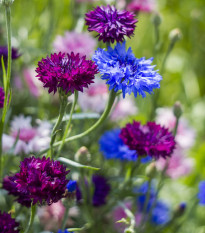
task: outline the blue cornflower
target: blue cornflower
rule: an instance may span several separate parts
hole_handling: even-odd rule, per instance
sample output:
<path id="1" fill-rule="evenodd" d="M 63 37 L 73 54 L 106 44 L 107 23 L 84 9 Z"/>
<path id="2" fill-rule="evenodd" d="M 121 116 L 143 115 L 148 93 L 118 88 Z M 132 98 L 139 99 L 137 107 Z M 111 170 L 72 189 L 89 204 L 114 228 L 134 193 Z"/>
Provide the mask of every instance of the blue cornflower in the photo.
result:
<path id="1" fill-rule="evenodd" d="M 130 95 L 133 91 L 135 98 L 138 94 L 145 98 L 146 96 L 145 92 L 148 92 L 149 94 L 153 93 L 153 89 L 161 87 L 159 83 L 163 78 L 154 70 L 155 65 L 151 65 L 153 58 L 147 59 L 147 61 L 144 57 L 139 59 L 135 57 L 130 47 L 126 52 L 126 45 L 124 41 L 122 44 L 118 43 L 117 44 L 114 49 L 109 46 L 107 51 L 103 50 L 105 49 L 98 48 L 93 56 L 93 59 L 97 65 L 99 71 L 102 75 L 102 79 L 108 80 L 106 82 L 109 86 L 109 90 L 114 89 L 115 92 L 122 91 L 124 99 L 126 93 Z"/>
<path id="2" fill-rule="evenodd" d="M 75 181 L 70 180 L 67 184 L 66 187 L 69 193 L 70 192 L 74 192 L 75 191 L 77 186 L 77 182 Z"/>
<path id="3" fill-rule="evenodd" d="M 199 191 L 198 196 L 200 206 L 201 205 L 205 205 L 205 181 L 201 181 L 199 184 Z"/>
<path id="4" fill-rule="evenodd" d="M 146 213 L 149 213 L 149 211 L 152 211 L 151 216 L 151 222 L 157 225 L 166 224 L 170 219 L 170 210 L 167 204 L 166 204 L 160 200 L 156 200 L 157 196 L 157 194 L 153 183 L 152 182 L 149 192 L 150 192 L 149 196 L 149 200 L 148 200 L 146 209 Z M 144 206 L 146 202 L 146 199 L 149 186 L 147 181 L 140 186 L 141 187 L 136 187 L 134 191 L 134 192 L 138 193 L 137 202 L 138 210 L 139 212 L 143 212 L 144 210 Z M 153 205 L 155 205 L 154 207 L 153 209 Z"/>
<path id="5" fill-rule="evenodd" d="M 102 135 L 99 141 L 100 146 L 100 150 L 103 154 L 106 159 L 117 159 L 122 160 L 135 161 L 137 160 L 137 156 L 136 151 L 132 150 L 131 150 L 123 143 L 122 139 L 120 139 L 119 135 L 121 130 L 119 129 L 115 129 L 106 132 Z"/>
<path id="6" fill-rule="evenodd" d="M 61 231 L 63 230 L 58 230 L 58 232 L 56 233 L 73 233 L 75 232 L 71 232 L 67 230 Z"/>
<path id="7" fill-rule="evenodd" d="M 157 201 L 155 208 L 152 211 L 152 222 L 157 225 L 160 225 L 165 224 L 169 221 L 171 217 L 170 210 L 168 206 L 168 205 L 161 201 Z"/>

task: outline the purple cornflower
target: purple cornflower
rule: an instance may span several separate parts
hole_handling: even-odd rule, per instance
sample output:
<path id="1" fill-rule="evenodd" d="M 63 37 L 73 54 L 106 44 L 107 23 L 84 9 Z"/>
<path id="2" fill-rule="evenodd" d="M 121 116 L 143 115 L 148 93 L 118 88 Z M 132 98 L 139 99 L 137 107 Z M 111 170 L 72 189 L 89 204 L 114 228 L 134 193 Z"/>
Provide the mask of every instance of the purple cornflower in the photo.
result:
<path id="1" fill-rule="evenodd" d="M 107 5 L 109 6 L 98 6 L 92 11 L 86 14 L 86 16 L 85 21 L 89 31 L 95 31 L 98 33 L 99 41 L 103 39 L 103 42 L 114 43 L 115 41 L 120 42 L 124 41 L 124 36 L 128 36 L 129 37 L 133 35 L 136 26 L 135 23 L 139 21 L 133 17 L 135 17 L 135 15 L 134 14 L 130 12 L 125 10 L 121 11 L 117 10 L 114 6 Z"/>
<path id="2" fill-rule="evenodd" d="M 3 55 L 4 61 L 5 64 L 8 58 L 8 50 L 7 46 L 0 46 L 0 59 Z M 21 55 L 18 53 L 18 49 L 14 48 L 12 48 L 11 55 L 12 59 L 16 59 Z"/>
<path id="3" fill-rule="evenodd" d="M 93 175 L 92 178 L 92 182 L 94 186 L 94 188 L 93 186 L 94 192 L 92 198 L 92 202 L 93 206 L 94 206 L 98 207 L 103 205 L 106 204 L 106 199 L 110 191 L 110 186 L 106 178 L 100 175 Z M 79 185 L 77 187 L 76 193 L 76 197 L 79 202 L 82 198 L 82 194 Z M 85 184 L 88 185 L 86 181 L 85 180 Z"/>
<path id="4" fill-rule="evenodd" d="M 38 64 L 36 71 L 38 75 L 35 77 L 39 77 L 39 79 L 43 84 L 44 88 L 48 88 L 48 93 L 54 92 L 54 95 L 57 90 L 57 88 L 61 88 L 66 94 L 75 90 L 83 92 L 83 88 L 85 87 L 87 88 L 89 84 L 93 83 L 94 76 L 98 73 L 97 67 L 92 60 L 86 60 L 86 56 L 81 56 L 78 54 L 75 55 L 72 51 L 70 54 L 65 54 L 60 52 L 59 54 L 54 53 L 49 57 L 43 58 Z"/>
<path id="5" fill-rule="evenodd" d="M 14 220 L 16 219 L 11 218 L 11 215 L 6 213 L 1 213 L 1 210 L 0 213 L 0 233 L 19 233 L 19 224 Z"/>
<path id="6" fill-rule="evenodd" d="M 36 204 L 36 203 L 41 204 L 47 203 L 49 205 L 58 201 L 64 196 L 66 189 L 66 185 L 68 182 L 66 176 L 69 172 L 66 167 L 60 164 L 60 162 L 51 160 L 44 156 L 42 159 L 33 157 L 25 158 L 23 162 L 21 162 L 20 167 L 20 172 L 12 176 L 4 178 L 3 184 L 3 188 L 7 190 L 11 194 L 17 197 L 17 201 L 21 204 L 30 207 L 31 203 Z"/>
<path id="7" fill-rule="evenodd" d="M 0 108 L 3 108 L 4 104 L 4 101 L 5 95 L 4 91 L 2 87 L 0 87 Z"/>
<path id="8" fill-rule="evenodd" d="M 149 122 L 145 125 L 141 125 L 140 122 L 135 121 L 131 124 L 127 124 L 126 127 L 122 128 L 120 135 L 120 137 L 127 146 L 132 150 L 136 150 L 139 156 L 143 156 L 148 155 L 157 159 L 161 157 L 165 158 L 171 155 L 175 147 L 175 143 L 174 136 L 169 132 L 167 128 L 161 126 L 156 124 L 155 122 Z"/>

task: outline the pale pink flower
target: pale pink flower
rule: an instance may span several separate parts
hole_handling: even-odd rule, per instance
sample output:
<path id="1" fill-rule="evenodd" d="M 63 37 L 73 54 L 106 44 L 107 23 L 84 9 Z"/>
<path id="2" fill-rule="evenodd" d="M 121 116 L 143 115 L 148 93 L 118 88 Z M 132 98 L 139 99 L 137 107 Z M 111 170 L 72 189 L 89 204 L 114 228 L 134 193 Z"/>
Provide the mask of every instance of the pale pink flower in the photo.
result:
<path id="1" fill-rule="evenodd" d="M 87 57 L 91 57 L 94 53 L 95 48 L 97 44 L 95 39 L 94 38 L 90 36 L 90 34 L 82 32 L 83 33 L 80 33 L 72 31 L 66 31 L 64 35 L 65 36 L 62 36 L 58 35 L 55 40 L 53 44 L 53 45 L 55 52 L 72 53 L 70 52 L 78 53 L 81 55 L 86 55 Z"/>
<path id="2" fill-rule="evenodd" d="M 38 216 L 41 223 L 44 227 L 44 230 L 51 231 L 56 231 L 59 229 L 60 229 L 65 212 L 65 210 L 66 210 L 61 201 L 56 202 L 58 203 L 53 203 L 53 204 L 49 206 L 39 207 L 37 213 Z M 71 217 L 75 217 L 79 215 L 77 207 L 71 207 L 69 210 L 69 216 L 67 222 L 67 227 L 73 225 L 73 221 L 71 218 Z"/>
<path id="3" fill-rule="evenodd" d="M 185 118 L 181 117 L 179 121 L 179 123 L 176 138 L 175 138 L 178 145 L 183 149 L 188 149 L 192 147 L 194 145 L 196 136 L 195 130 L 189 125 L 187 120 Z M 176 117 L 175 117 L 171 108 L 160 108 L 156 110 L 156 122 L 163 126 L 167 127 L 170 131 L 173 131 L 176 123 Z"/>
<path id="4" fill-rule="evenodd" d="M 135 103 L 132 97 L 128 97 L 124 99 L 122 98 L 118 101 L 111 114 L 111 119 L 112 121 L 116 121 L 121 120 L 129 116 L 136 115 L 138 111 L 137 106 L 136 108 Z"/>
<path id="5" fill-rule="evenodd" d="M 186 151 L 178 147 L 177 147 L 172 155 L 169 159 L 169 160 L 166 160 L 162 158 L 156 161 L 156 166 L 158 170 L 163 170 L 166 165 L 167 161 L 168 161 L 168 167 L 166 171 L 166 174 L 173 179 L 176 179 L 184 176 L 190 174 L 195 164 L 194 159 L 187 157 L 186 153 L 187 153 Z"/>
<path id="6" fill-rule="evenodd" d="M 128 4 L 127 9 L 127 10 L 135 12 L 141 12 L 139 11 L 146 12 L 151 12 L 156 11 L 156 0 L 132 0 L 131 3 Z"/>
<path id="7" fill-rule="evenodd" d="M 9 152 L 12 148 L 14 154 L 22 154 L 22 153 L 26 154 L 30 152 L 36 152 L 46 148 L 49 146 L 50 140 L 51 127 L 50 123 L 38 120 L 37 121 L 37 126 L 35 127 L 34 128 L 31 124 L 32 118 L 28 116 L 29 117 L 26 117 L 22 115 L 18 116 L 16 116 L 11 123 L 10 135 L 3 134 L 3 151 L 5 152 Z M 17 138 L 17 142 L 15 146 L 15 143 L 15 142 Z"/>
<path id="8" fill-rule="evenodd" d="M 100 81 L 96 81 L 96 82 L 90 85 L 83 93 L 79 93 L 78 103 L 81 108 L 83 112 L 90 111 L 94 112 L 101 113 L 104 111 L 106 104 L 108 100 L 108 93 L 107 86 L 104 82 Z"/>

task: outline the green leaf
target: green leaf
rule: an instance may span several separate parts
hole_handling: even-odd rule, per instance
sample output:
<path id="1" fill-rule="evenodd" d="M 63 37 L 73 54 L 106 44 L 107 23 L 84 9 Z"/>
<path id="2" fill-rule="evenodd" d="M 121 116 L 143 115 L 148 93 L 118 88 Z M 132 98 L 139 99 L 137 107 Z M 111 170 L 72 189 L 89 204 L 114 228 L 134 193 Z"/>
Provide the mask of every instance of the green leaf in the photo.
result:
<path id="1" fill-rule="evenodd" d="M 57 160 L 60 162 L 64 163 L 64 164 L 79 168 L 83 168 L 93 170 L 100 170 L 100 168 L 93 167 L 84 165 L 81 164 L 71 160 L 63 157 L 59 157 Z"/>
<path id="2" fill-rule="evenodd" d="M 3 56 L 2 54 L 1 60 L 3 75 L 3 84 L 5 93 L 7 93 L 7 80 L 6 82 L 7 76 L 4 63 Z"/>

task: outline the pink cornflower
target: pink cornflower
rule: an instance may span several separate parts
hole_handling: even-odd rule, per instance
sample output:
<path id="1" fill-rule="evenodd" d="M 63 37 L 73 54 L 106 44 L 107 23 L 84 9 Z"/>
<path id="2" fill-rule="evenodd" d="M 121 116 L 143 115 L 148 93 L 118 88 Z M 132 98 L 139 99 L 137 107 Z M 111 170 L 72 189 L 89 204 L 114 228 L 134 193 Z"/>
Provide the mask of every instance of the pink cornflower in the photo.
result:
<path id="1" fill-rule="evenodd" d="M 135 12 L 152 12 L 156 10 L 156 0 L 133 0 L 128 4 L 127 9 L 127 10 Z"/>
<path id="2" fill-rule="evenodd" d="M 56 52 L 71 53 L 71 52 L 78 53 L 81 55 L 85 55 L 89 57 L 91 57 L 94 53 L 95 48 L 97 44 L 95 39 L 87 33 L 84 32 L 80 33 L 72 31 L 66 31 L 63 36 L 58 35 L 55 40 L 53 44 L 54 49 Z"/>
<path id="3" fill-rule="evenodd" d="M 14 155 L 23 153 L 25 154 L 31 152 L 36 152 L 49 146 L 50 140 L 51 126 L 49 122 L 37 120 L 36 122 L 38 126 L 34 127 L 31 124 L 31 117 L 26 117 L 22 115 L 19 116 L 16 116 L 11 123 L 10 135 L 4 134 L 3 135 L 3 151 L 5 152 L 9 152 L 12 148 L 14 149 L 13 153 L 16 154 Z M 17 138 L 18 136 L 18 140 L 14 148 L 13 147 Z"/>

